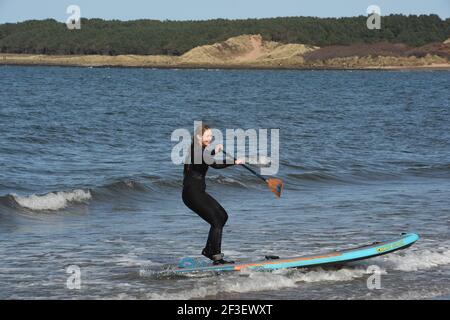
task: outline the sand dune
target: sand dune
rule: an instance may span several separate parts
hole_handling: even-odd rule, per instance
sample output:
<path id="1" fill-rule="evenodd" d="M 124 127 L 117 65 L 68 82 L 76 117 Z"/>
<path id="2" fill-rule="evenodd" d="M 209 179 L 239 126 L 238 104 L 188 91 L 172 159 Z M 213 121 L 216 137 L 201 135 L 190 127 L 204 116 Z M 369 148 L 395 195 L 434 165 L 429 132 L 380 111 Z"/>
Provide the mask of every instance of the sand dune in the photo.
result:
<path id="1" fill-rule="evenodd" d="M 198 47 L 193 49 L 181 56 L 181 61 L 184 63 L 221 64 L 251 64 L 276 60 L 287 60 L 298 59 L 300 63 L 303 59 L 303 54 L 319 48 L 317 47 L 300 44 L 283 44 L 271 41 L 264 41 L 261 35 L 241 35 L 243 36 L 234 37 L 220 43 Z"/>

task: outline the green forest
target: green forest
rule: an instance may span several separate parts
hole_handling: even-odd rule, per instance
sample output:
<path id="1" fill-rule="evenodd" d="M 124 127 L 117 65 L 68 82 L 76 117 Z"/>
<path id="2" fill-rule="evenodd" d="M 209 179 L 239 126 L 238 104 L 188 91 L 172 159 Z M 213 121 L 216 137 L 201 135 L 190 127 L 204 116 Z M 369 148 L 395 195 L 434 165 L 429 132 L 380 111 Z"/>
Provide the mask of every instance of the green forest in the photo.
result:
<path id="1" fill-rule="evenodd" d="M 322 47 L 332 45 L 346 45 L 358 43 L 374 43 L 379 42 L 402 43 L 415 47 L 434 42 L 441 42 L 450 37 L 450 19 L 443 20 L 438 15 L 390 15 L 381 17 L 381 30 L 369 30 L 366 26 L 367 16 L 337 18 L 294 17 L 236 20 L 219 19 L 203 21 L 174 21 L 140 20 L 128 21 L 93 19 L 81 19 L 81 30 L 69 30 L 65 24 L 52 19 L 42 20 L 33 20 L 17 23 L 0 24 L 0 52 L 7 53 L 50 54 L 94 54 L 111 55 L 128 54 L 151 55 L 180 55 L 197 46 L 223 41 L 231 37 L 246 34 L 261 34 L 265 40 L 287 43 L 299 43 L 316 45 Z"/>

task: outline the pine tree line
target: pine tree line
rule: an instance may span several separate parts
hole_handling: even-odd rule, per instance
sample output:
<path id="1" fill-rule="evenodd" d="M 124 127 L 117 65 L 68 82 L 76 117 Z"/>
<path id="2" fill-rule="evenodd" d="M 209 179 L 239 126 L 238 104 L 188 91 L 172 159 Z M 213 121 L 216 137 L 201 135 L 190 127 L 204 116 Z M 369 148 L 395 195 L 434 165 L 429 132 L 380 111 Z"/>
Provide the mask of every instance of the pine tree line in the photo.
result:
<path id="1" fill-rule="evenodd" d="M 265 40 L 287 43 L 300 43 L 316 45 L 321 47 L 333 45 L 346 45 L 358 43 L 375 43 L 379 42 L 402 43 L 415 47 L 435 42 L 441 42 L 450 37 L 450 19 L 443 20 L 437 15 L 391 15 L 381 17 L 381 30 L 369 30 L 366 26 L 367 16 L 337 18 L 294 17 L 236 20 L 219 19 L 203 21 L 170 21 L 142 20 L 126 21 L 94 19 L 81 19 L 81 30 L 69 30 L 65 24 L 52 19 L 42 20 L 32 20 L 13 24 L 9 23 L 0 25 L 0 53 L 55 54 L 94 54 L 113 55 L 124 54 L 157 55 L 180 55 L 197 46 L 223 41 L 231 37 L 246 34 L 261 34 Z"/>

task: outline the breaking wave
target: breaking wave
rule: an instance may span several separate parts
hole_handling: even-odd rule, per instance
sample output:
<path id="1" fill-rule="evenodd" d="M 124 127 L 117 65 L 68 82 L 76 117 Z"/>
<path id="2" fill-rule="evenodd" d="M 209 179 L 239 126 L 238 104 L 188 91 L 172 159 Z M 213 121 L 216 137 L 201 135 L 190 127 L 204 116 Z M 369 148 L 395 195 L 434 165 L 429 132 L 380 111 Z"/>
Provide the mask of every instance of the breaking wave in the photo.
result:
<path id="1" fill-rule="evenodd" d="M 15 202 L 20 206 L 27 209 L 39 211 L 44 210 L 52 210 L 50 211 L 59 210 L 65 208 L 71 203 L 79 203 L 89 201 L 92 197 L 90 191 L 80 190 L 74 190 L 72 191 L 68 191 L 52 192 L 42 195 L 38 195 L 34 194 L 29 196 L 19 196 L 15 194 L 11 195 Z"/>

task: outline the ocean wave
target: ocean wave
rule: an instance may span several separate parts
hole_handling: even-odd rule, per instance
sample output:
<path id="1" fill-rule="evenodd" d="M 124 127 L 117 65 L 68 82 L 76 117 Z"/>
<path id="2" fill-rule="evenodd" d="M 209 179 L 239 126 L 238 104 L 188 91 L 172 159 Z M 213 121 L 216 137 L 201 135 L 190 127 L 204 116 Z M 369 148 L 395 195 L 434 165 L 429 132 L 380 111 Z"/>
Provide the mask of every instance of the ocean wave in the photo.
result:
<path id="1" fill-rule="evenodd" d="M 120 177 L 108 180 L 98 185 L 75 186 L 66 188 L 70 191 L 62 190 L 49 192 L 45 191 L 41 194 L 36 193 L 29 195 L 18 195 L 11 193 L 0 197 L 0 205 L 9 208 L 24 208 L 32 210 L 58 210 L 66 208 L 70 203 L 85 202 L 92 199 L 100 201 L 107 201 L 119 197 L 135 197 L 147 193 L 149 197 L 162 191 L 181 191 L 183 185 L 182 174 L 173 174 L 164 175 L 139 175 Z M 391 174 L 360 169 L 352 172 L 334 173 L 329 170 L 318 170 L 311 171 L 296 170 L 276 176 L 283 180 L 285 189 L 295 188 L 299 185 L 328 184 L 355 184 L 375 181 L 402 178 L 402 174 Z M 208 186 L 217 185 L 227 187 L 245 189 L 253 189 L 261 187 L 261 181 L 247 172 L 236 171 L 226 175 L 210 173 L 205 179 Z M 444 177 L 450 174 L 450 164 L 423 165 L 416 163 L 408 163 L 408 167 L 404 164 L 409 176 L 431 176 Z M 7 191 L 6 185 L 2 187 Z M 20 190 L 20 186 L 14 188 Z"/>
<path id="2" fill-rule="evenodd" d="M 166 188 L 170 189 L 175 188 L 181 189 L 182 187 L 182 177 L 181 175 L 176 177 L 170 176 L 165 177 L 159 176 L 143 176 L 143 183 L 144 183 L 149 186 L 149 188 L 153 189 Z"/>
<path id="3" fill-rule="evenodd" d="M 112 181 L 108 181 L 98 186 L 83 186 L 69 190 L 59 190 L 50 192 L 36 193 L 28 195 L 19 195 L 13 193 L 0 196 L 0 205 L 15 211 L 25 209 L 35 211 L 55 211 L 64 209 L 72 204 L 79 203 L 85 203 L 93 201 L 111 201 L 118 198 L 125 197 L 139 196 L 143 193 L 153 194 L 153 191 L 163 188 L 175 188 L 175 186 L 181 190 L 182 186 L 182 182 L 180 181 L 155 177 L 150 178 L 146 177 L 147 181 L 142 177 L 122 177 Z"/>
<path id="4" fill-rule="evenodd" d="M 40 211 L 45 210 L 54 211 L 62 209 L 67 207 L 71 203 L 81 203 L 90 200 L 92 196 L 89 190 L 85 190 L 77 189 L 78 190 L 68 191 L 51 192 L 46 194 L 40 195 L 35 194 L 27 196 L 19 196 L 15 194 L 11 194 L 11 196 L 18 205 L 23 208 L 29 209 L 35 211 Z"/>
<path id="5" fill-rule="evenodd" d="M 449 162 L 444 164 L 434 164 L 430 165 L 426 164 L 416 164 L 412 166 L 407 167 L 406 172 L 406 173 L 418 176 L 425 176 L 446 177 L 450 177 L 450 166 Z"/>
<path id="6" fill-rule="evenodd" d="M 133 190 L 140 191 L 147 191 L 148 187 L 143 183 L 131 179 L 125 178 L 109 183 L 107 183 L 100 187 L 95 189 L 101 190 L 100 189 L 108 190 L 115 193 L 120 193 L 123 191 Z"/>
<path id="7" fill-rule="evenodd" d="M 294 288 L 300 286 L 302 282 L 325 282 L 348 281 L 368 275 L 367 271 L 362 268 L 350 269 L 352 268 L 346 268 L 330 271 L 319 269 L 309 271 L 303 270 L 279 270 L 271 272 L 246 271 L 242 271 L 239 276 L 235 276 L 219 278 L 213 285 L 206 285 L 199 280 L 201 282 L 193 288 L 185 291 L 164 294 L 150 293 L 147 298 L 156 300 L 165 299 L 172 299 L 176 300 L 204 298 L 211 296 L 215 296 L 222 293 L 240 293 L 276 290 L 287 288 Z"/>
<path id="8" fill-rule="evenodd" d="M 450 248 L 441 248 L 439 249 L 423 249 L 412 251 L 408 251 L 391 255 L 387 255 L 383 258 L 377 258 L 373 260 L 380 262 L 379 264 L 384 267 L 387 268 L 400 271 L 414 271 L 425 270 L 438 267 L 444 265 L 450 265 Z"/>
<path id="9" fill-rule="evenodd" d="M 328 174 L 321 172 L 316 171 L 316 172 L 295 173 L 291 173 L 287 174 L 287 177 L 297 181 L 304 181 L 323 182 L 346 182 L 351 180 L 349 179 L 347 180 L 337 176 L 328 173 Z"/>

